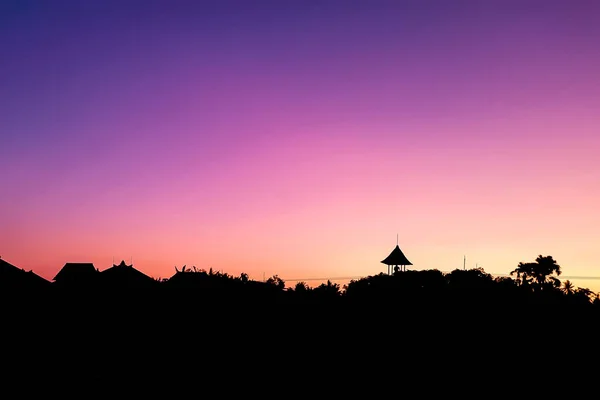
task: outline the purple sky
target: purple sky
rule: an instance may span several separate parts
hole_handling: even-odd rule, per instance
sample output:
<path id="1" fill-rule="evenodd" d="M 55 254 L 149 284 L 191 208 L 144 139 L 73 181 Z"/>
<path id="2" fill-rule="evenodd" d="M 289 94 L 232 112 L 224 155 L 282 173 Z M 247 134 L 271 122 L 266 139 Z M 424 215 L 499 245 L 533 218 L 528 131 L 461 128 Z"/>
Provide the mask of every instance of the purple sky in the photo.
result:
<path id="1" fill-rule="evenodd" d="M 600 116 L 600 3 L 589 1 L 182 1 L 83 2 L 4 1 L 0 6 L 0 191 L 0 255 L 10 262 L 51 279 L 65 262 L 92 261 L 101 269 L 110 266 L 113 257 L 137 260 L 137 267 L 154 276 L 171 276 L 174 265 L 193 265 L 261 277 L 263 273 L 290 277 L 371 275 L 385 270 L 379 262 L 392 250 L 399 232 L 401 247 L 416 269 L 462 267 L 463 254 L 490 272 L 505 273 L 541 254 L 554 256 L 568 275 L 596 275 L 600 194 Z"/>

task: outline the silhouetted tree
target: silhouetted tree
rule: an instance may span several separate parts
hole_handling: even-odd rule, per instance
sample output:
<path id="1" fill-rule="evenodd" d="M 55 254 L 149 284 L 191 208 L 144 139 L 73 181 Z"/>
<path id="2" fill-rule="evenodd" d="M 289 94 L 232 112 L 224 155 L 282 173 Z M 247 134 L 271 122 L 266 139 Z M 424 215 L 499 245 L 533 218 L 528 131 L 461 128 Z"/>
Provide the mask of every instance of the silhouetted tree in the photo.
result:
<path id="1" fill-rule="evenodd" d="M 532 285 L 533 289 L 554 288 L 560 288 L 560 280 L 557 278 L 561 273 L 560 267 L 552 256 L 545 256 L 539 255 L 536 259 L 534 263 L 529 262 L 527 263 L 520 262 L 515 270 L 510 272 L 511 276 L 515 274 L 517 278 L 516 280 L 519 285 L 524 286 Z"/>
<path id="2" fill-rule="evenodd" d="M 493 282 L 492 276 L 484 271 L 483 268 L 477 268 L 473 269 L 465 270 L 456 269 L 446 275 L 450 287 L 458 289 L 482 289 L 490 286 Z"/>
<path id="3" fill-rule="evenodd" d="M 323 283 L 314 289 L 313 288 L 313 293 L 321 297 L 328 298 L 338 297 L 340 294 L 340 288 L 339 284 L 330 282 L 328 279 L 327 283 Z"/>
<path id="4" fill-rule="evenodd" d="M 310 289 L 306 283 L 307 282 L 299 281 L 301 282 L 297 282 L 294 288 L 294 291 L 298 293 L 305 293 L 309 291 L 310 291 Z"/>
<path id="5" fill-rule="evenodd" d="M 266 283 L 282 291 L 285 287 L 285 283 L 283 279 L 282 279 L 277 275 L 273 275 L 273 276 L 267 279 Z"/>
<path id="6" fill-rule="evenodd" d="M 573 295 L 577 300 L 580 303 L 588 304 L 592 302 L 593 300 L 594 294 L 595 293 L 590 290 L 586 288 L 577 288 L 576 290 L 575 288 Z"/>
<path id="7" fill-rule="evenodd" d="M 573 285 L 570 280 L 567 280 L 563 282 L 562 286 L 562 290 L 565 295 L 572 295 L 575 291 L 575 289 Z"/>
<path id="8" fill-rule="evenodd" d="M 594 293 L 592 296 L 592 304 L 595 306 L 600 306 L 600 293 Z"/>

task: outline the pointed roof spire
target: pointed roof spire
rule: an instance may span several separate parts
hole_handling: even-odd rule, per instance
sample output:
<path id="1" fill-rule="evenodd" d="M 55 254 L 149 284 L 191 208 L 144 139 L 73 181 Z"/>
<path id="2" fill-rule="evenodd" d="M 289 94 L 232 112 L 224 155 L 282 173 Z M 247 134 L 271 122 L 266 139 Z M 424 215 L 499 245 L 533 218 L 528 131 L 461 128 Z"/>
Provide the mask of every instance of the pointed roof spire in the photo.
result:
<path id="1" fill-rule="evenodd" d="M 396 246 L 388 256 L 383 260 L 380 262 L 388 265 L 413 265 L 406 257 L 401 250 L 397 244 Z"/>
<path id="2" fill-rule="evenodd" d="M 122 267 L 120 268 L 127 267 L 132 267 L 133 264 L 129 265 L 126 264 L 124 260 L 123 259 L 120 263 L 120 264 L 117 265 L 113 263 L 113 267 Z"/>

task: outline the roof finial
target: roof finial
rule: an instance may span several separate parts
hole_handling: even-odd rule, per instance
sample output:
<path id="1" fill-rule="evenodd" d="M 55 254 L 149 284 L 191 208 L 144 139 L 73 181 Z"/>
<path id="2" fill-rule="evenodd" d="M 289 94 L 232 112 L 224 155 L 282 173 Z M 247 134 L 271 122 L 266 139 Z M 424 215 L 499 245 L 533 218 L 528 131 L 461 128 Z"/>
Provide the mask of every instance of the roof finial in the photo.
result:
<path id="1" fill-rule="evenodd" d="M 397 247 L 399 245 L 399 241 L 398 234 L 397 232 Z"/>

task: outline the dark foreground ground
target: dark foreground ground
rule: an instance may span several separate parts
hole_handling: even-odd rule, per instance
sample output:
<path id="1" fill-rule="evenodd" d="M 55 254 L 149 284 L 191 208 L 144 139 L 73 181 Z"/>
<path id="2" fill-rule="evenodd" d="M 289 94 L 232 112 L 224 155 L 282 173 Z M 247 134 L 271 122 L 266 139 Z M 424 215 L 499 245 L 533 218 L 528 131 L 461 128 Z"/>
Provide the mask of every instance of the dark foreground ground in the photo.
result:
<path id="1" fill-rule="evenodd" d="M 69 393 L 80 398 L 133 397 L 254 397 L 306 397 L 318 393 L 341 397 L 343 392 L 354 397 L 388 397 L 389 393 L 374 394 L 390 386 L 402 391 L 417 387 L 421 394 L 405 397 L 429 397 L 454 390 L 477 394 L 480 386 L 495 387 L 500 379 L 507 383 L 516 376 L 526 376 L 529 382 L 544 374 L 544 383 L 567 362 L 573 370 L 588 374 L 598 349 L 598 313 L 596 309 L 538 304 L 483 303 L 436 299 L 392 303 L 380 300 L 357 302 L 343 301 L 293 302 L 276 298 L 250 298 L 191 293 L 105 293 L 63 292 L 49 296 L 31 293 L 2 294 L 2 360 L 5 370 L 17 376 L 4 375 L 4 383 L 18 382 L 21 391 L 35 397 L 39 392 Z M 376 385 L 363 392 L 364 384 Z"/>
<path id="2" fill-rule="evenodd" d="M 132 293 L 101 293 L 64 292 L 50 296 L 37 293 L 4 294 L 2 320 L 4 334 L 31 347 L 44 346 L 66 353 L 75 348 L 98 348 L 105 346 L 116 351 L 125 348 L 145 348 L 158 354 L 202 348 L 207 351 L 233 352 L 251 348 L 264 350 L 264 356 L 289 356 L 300 350 L 312 355 L 310 348 L 337 351 L 347 349 L 404 348 L 409 352 L 419 348 L 426 351 L 438 347 L 450 348 L 453 342 L 467 344 L 469 349 L 511 342 L 516 350 L 530 342 L 549 340 L 559 343 L 574 335 L 581 344 L 597 337 L 600 315 L 597 307 L 581 307 L 564 305 L 475 302 L 439 299 L 403 299 L 394 303 L 381 299 L 358 301 L 343 300 L 303 302 L 290 301 L 280 298 L 250 298 L 191 293 L 150 293 L 141 291 Z"/>

